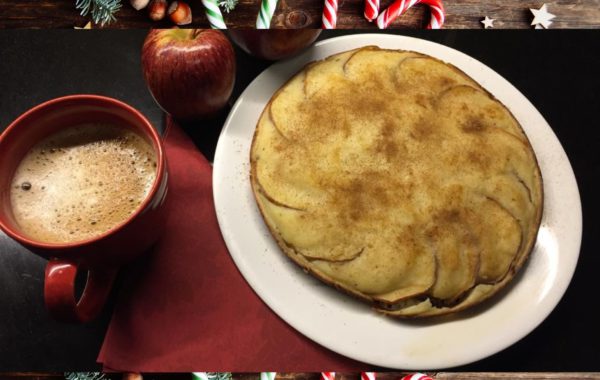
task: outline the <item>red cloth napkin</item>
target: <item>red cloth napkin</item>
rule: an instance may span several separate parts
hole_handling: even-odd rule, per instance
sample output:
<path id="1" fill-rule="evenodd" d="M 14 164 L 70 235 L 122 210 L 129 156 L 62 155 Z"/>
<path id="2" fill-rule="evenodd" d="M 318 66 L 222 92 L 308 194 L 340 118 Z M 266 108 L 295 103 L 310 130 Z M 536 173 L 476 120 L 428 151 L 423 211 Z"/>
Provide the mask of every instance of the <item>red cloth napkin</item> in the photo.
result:
<path id="1" fill-rule="evenodd" d="M 180 128 L 169 120 L 164 143 L 169 164 L 169 214 L 165 233 L 153 251 L 124 271 L 123 281 L 114 311 L 98 360 L 107 370 L 145 372 L 183 372 L 200 371 L 245 372 L 277 371 L 282 372 L 358 371 L 368 369 L 366 365 L 341 356 L 309 340 L 288 325 L 269 309 L 252 290 L 238 271 L 226 248 L 217 223 L 212 194 L 212 167 Z"/>

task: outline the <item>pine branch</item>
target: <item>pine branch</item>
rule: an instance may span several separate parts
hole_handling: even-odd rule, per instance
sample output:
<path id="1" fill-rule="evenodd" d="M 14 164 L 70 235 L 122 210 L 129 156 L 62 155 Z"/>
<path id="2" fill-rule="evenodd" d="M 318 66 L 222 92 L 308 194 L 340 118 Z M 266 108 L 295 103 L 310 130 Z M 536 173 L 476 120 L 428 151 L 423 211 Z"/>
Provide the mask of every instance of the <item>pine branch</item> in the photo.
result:
<path id="1" fill-rule="evenodd" d="M 218 372 L 212 373 L 214 372 L 210 372 L 208 373 L 207 373 L 209 380 L 232 380 L 232 374 L 228 372 Z"/>
<path id="2" fill-rule="evenodd" d="M 193 379 L 198 380 L 232 380 L 232 374 L 229 372 L 196 372 L 194 373 L 193 374 Z"/>
<path id="3" fill-rule="evenodd" d="M 76 9 L 81 9 L 81 15 L 84 16 L 90 14 L 94 23 L 103 25 L 115 21 L 116 19 L 114 15 L 121 7 L 121 0 L 76 0 Z"/>
<path id="4" fill-rule="evenodd" d="M 104 374 L 97 372 L 66 372 L 65 371 L 64 376 L 66 380 L 100 380 L 104 379 Z"/>
<path id="5" fill-rule="evenodd" d="M 224 9 L 224 11 L 228 13 L 232 11 L 236 6 L 238 2 L 238 0 L 218 0 L 218 5 Z"/>

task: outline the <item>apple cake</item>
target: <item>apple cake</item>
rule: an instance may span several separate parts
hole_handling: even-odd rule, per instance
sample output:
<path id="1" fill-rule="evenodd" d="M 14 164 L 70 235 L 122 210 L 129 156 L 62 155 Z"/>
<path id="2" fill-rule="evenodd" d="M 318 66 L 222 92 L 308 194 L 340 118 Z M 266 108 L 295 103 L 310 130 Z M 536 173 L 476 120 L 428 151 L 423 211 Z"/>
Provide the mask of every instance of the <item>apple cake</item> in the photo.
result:
<path id="1" fill-rule="evenodd" d="M 472 79 L 452 65 L 419 53 L 369 46 L 335 55 L 308 65 L 277 91 L 266 106 L 258 122 L 251 149 L 251 184 L 256 201 L 265 222 L 283 252 L 309 273 L 330 285 L 370 303 L 378 311 L 394 317 L 421 317 L 452 313 L 476 304 L 496 293 L 514 277 L 532 251 L 541 219 L 543 194 L 541 174 L 532 148 L 524 132 L 509 110 Z"/>

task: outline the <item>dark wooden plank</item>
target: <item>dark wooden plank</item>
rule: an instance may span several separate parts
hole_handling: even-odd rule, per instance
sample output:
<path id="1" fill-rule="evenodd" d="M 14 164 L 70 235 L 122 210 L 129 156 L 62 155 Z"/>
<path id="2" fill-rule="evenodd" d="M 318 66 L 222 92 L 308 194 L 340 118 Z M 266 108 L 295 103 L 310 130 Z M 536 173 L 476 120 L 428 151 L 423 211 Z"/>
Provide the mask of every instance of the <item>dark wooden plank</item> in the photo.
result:
<path id="1" fill-rule="evenodd" d="M 549 11 L 557 16 L 551 28 L 600 28 L 600 0 L 551 0 L 527 2 L 520 0 L 446 0 L 445 4 L 447 15 L 446 28 L 481 28 L 480 20 L 486 15 L 496 20 L 495 28 L 529 28 L 532 17 L 527 6 L 540 6 L 544 2 L 548 3 Z M 79 15 L 74 6 L 75 0 L 1 0 L 0 5 L 0 28 L 40 27 L 47 28 L 68 28 L 85 25 L 87 19 Z M 272 27 L 320 27 L 323 0 L 280 0 L 272 22 Z M 362 17 L 364 0 L 339 0 L 338 28 L 367 29 L 376 27 Z M 124 0 L 123 8 L 118 14 L 118 21 L 107 26 L 113 28 L 133 28 L 170 27 L 171 23 L 165 20 L 157 23 L 149 20 L 145 11 L 136 11 Z M 224 14 L 229 27 L 243 28 L 254 27 L 260 4 L 260 0 L 240 0 L 236 9 L 231 14 Z M 422 28 L 426 25 L 429 15 L 426 7 L 418 4 L 391 25 L 395 28 Z M 193 15 L 193 27 L 209 27 L 200 0 L 189 0 Z M 388 5 L 394 0 L 382 0 L 382 8 Z"/>
<path id="2" fill-rule="evenodd" d="M 584 215 L 584 239 L 577 273 L 565 297 L 546 321 L 526 338 L 500 353 L 462 368 L 479 371 L 492 369 L 513 370 L 599 370 L 600 334 L 595 313 L 590 312 L 588 290 L 595 287 L 595 271 L 600 265 L 598 252 L 600 232 L 594 216 L 600 213 L 597 170 L 600 165 L 600 156 L 597 152 L 600 134 L 597 128 L 591 128 L 596 117 L 595 108 L 589 104 L 600 104 L 599 56 L 590 52 L 600 51 L 597 33 L 566 31 L 562 33 L 485 33 L 456 31 L 439 34 L 408 30 L 407 34 L 444 43 L 466 53 L 487 64 L 509 80 L 532 101 L 548 121 L 564 146 L 578 178 L 583 204 L 587 206 Z M 110 91 L 107 95 L 118 96 L 135 105 L 152 120 L 151 100 L 143 84 L 139 68 L 139 49 L 145 30 L 122 33 L 112 31 L 81 33 L 73 31 L 16 32 L 6 31 L 0 33 L 0 109 L 0 130 L 22 112 L 37 103 L 65 92 Z M 57 325 L 49 321 L 43 309 L 39 279 L 43 276 L 43 263 L 35 264 L 33 255 L 25 255 L 11 242 L 3 241 L 0 235 L 0 261 L 6 273 L 15 268 L 10 277 L 0 275 L 0 322 L 0 343 L 0 366 L 6 369 L 91 369 L 105 329 L 78 328 Z M 238 57 L 239 68 L 236 89 L 236 96 L 268 65 L 240 53 Z M 212 157 L 224 116 L 205 128 L 198 128 L 194 140 L 208 158 Z M 24 274 L 33 275 L 35 280 L 15 281 Z M 334 33 L 322 33 L 323 39 L 340 35 L 340 31 Z M 378 374 L 378 380 L 399 380 L 400 376 L 388 378 Z M 346 380 L 359 380 L 356 374 Z M 578 373 L 567 379 L 581 378 Z M 247 380 L 258 380 L 258 376 L 254 375 Z M 318 375 L 314 375 L 310 380 L 318 380 Z M 149 375 L 143 380 L 153 380 Z"/>
<path id="3" fill-rule="evenodd" d="M 596 380 L 600 379 L 600 373 L 551 373 L 547 372 L 537 373 L 528 372 L 524 373 L 513 372 L 507 373 L 481 372 L 470 372 L 466 373 L 462 372 L 441 372 L 437 373 L 427 373 L 436 380 Z M 26 373 L 8 373 L 0 374 L 0 379 L 5 380 L 54 380 L 65 379 L 62 373 Z M 312 373 L 277 373 L 276 380 L 320 380 L 320 373 L 310 372 Z M 180 380 L 192 378 L 191 376 L 181 373 L 176 374 L 143 374 L 143 380 Z M 376 374 L 377 380 L 399 380 L 410 372 L 380 372 Z M 234 380 L 259 380 L 261 374 L 255 373 L 236 373 L 232 375 Z M 360 373 L 336 373 L 336 380 L 360 380 Z M 121 379 L 122 374 L 105 374 L 105 380 Z"/>
<path id="4" fill-rule="evenodd" d="M 439 373 L 435 375 L 435 380 L 515 380 L 593 380 L 600 379 L 600 373 Z"/>
<path id="5" fill-rule="evenodd" d="M 587 373 L 565 372 L 561 373 L 539 372 L 509 372 L 440 372 L 436 373 L 432 372 L 427 374 L 438 380 L 600 380 L 600 373 Z M 318 373 L 277 373 L 277 380 L 320 380 L 320 374 Z M 398 380 L 411 372 L 380 372 L 376 373 L 376 380 Z M 336 373 L 336 380 L 360 380 L 360 373 L 343 373 Z M 258 380 L 257 374 L 237 374 L 233 377 L 237 380 Z"/>
<path id="6" fill-rule="evenodd" d="M 26 380 L 24 379 L 31 380 L 55 380 L 64 379 L 64 374 L 56 372 L 41 373 L 35 372 L 10 372 L 6 373 L 0 373 L 0 380 Z"/>
<path id="7" fill-rule="evenodd" d="M 439 373 L 428 373 L 429 376 L 433 376 L 436 380 L 549 380 L 596 380 L 600 379 L 600 373 L 495 373 L 491 372 L 473 373 L 463 373 L 441 372 Z M 62 373 L 26 373 L 10 373 L 0 374 L 0 380 L 56 380 L 65 379 Z M 320 374 L 318 373 L 277 373 L 276 380 L 320 380 Z M 176 380 L 191 379 L 190 375 L 181 373 L 177 374 L 143 374 L 143 380 Z M 398 380 L 409 372 L 381 372 L 376 374 L 377 380 Z M 261 377 L 259 373 L 234 373 L 232 379 L 239 380 L 257 380 Z M 360 380 L 360 373 L 336 373 L 336 380 Z M 105 374 L 105 380 L 121 379 L 121 374 Z"/>

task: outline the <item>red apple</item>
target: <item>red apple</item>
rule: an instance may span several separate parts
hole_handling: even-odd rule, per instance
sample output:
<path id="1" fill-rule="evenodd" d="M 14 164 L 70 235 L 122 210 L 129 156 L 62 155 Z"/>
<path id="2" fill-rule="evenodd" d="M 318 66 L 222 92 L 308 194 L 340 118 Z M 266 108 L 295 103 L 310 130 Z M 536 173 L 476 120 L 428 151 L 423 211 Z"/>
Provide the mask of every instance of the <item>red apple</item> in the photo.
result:
<path id="1" fill-rule="evenodd" d="M 321 32 L 321 29 L 270 29 L 266 30 L 244 29 L 231 29 L 228 31 L 230 37 L 241 49 L 250 54 L 259 58 L 269 60 L 277 60 L 287 58 L 297 54 L 312 44 L 317 38 Z"/>
<path id="2" fill-rule="evenodd" d="M 191 121 L 203 119 L 213 116 L 225 106 L 232 92 L 235 80 L 236 63 L 233 47 L 225 35 L 219 30 L 179 29 L 150 30 L 144 42 L 141 56 L 144 77 L 153 97 L 164 111 L 181 121 Z"/>

